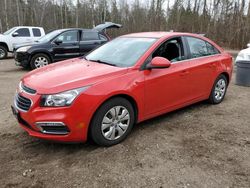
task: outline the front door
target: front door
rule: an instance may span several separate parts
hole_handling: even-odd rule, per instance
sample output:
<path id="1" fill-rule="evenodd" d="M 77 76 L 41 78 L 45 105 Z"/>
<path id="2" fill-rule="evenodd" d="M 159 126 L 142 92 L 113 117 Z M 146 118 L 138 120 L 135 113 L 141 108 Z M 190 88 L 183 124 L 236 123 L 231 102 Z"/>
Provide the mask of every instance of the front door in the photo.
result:
<path id="1" fill-rule="evenodd" d="M 29 43 L 33 42 L 30 30 L 29 28 L 20 28 L 18 29 L 12 33 L 10 41 L 12 41 L 12 48 L 16 46 L 17 45 L 28 43 Z"/>
<path id="2" fill-rule="evenodd" d="M 181 37 L 177 38 L 171 39 L 164 43 L 153 53 L 151 58 L 158 56 L 166 58 L 172 62 L 171 66 L 169 68 L 161 69 L 144 70 L 145 80 L 145 108 L 146 116 L 152 115 L 156 113 L 159 113 L 173 109 L 179 105 L 184 103 L 190 100 L 190 90 L 191 86 L 189 82 L 190 80 L 191 73 L 189 69 L 188 61 L 186 61 L 186 53 L 183 48 L 184 44 L 182 38 Z"/>

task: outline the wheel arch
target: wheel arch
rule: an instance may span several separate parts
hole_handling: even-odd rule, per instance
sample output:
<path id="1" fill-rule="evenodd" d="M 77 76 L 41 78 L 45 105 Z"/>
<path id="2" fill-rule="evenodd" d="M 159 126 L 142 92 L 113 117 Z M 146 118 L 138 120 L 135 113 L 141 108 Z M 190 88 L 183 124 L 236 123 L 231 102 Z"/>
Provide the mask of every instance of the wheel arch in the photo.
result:
<path id="1" fill-rule="evenodd" d="M 87 132 L 87 136 L 89 140 L 90 136 L 90 127 L 94 117 L 97 112 L 97 111 L 100 107 L 101 106 L 108 101 L 114 98 L 120 97 L 125 99 L 129 101 L 131 104 L 134 110 L 135 119 L 135 123 L 137 123 L 138 119 L 138 105 L 135 99 L 131 95 L 122 93 L 121 94 L 117 94 L 110 96 L 103 101 L 102 102 L 95 110 L 95 111 L 92 115 L 91 120 L 90 120 Z"/>
<path id="2" fill-rule="evenodd" d="M 5 47 L 8 52 L 9 52 L 9 48 L 7 44 L 8 43 L 2 42 L 0 42 L 0 46 L 1 46 Z"/>
<path id="3" fill-rule="evenodd" d="M 31 53 L 30 60 L 31 61 L 34 56 L 38 54 L 43 54 L 47 55 L 50 59 L 51 63 L 53 63 L 53 59 L 51 54 L 49 52 L 45 51 L 35 51 Z"/>
<path id="4" fill-rule="evenodd" d="M 230 79 L 230 77 L 228 73 L 227 72 L 223 72 L 221 73 L 217 76 L 224 75 L 226 77 L 227 81 L 227 85 L 229 85 Z"/>

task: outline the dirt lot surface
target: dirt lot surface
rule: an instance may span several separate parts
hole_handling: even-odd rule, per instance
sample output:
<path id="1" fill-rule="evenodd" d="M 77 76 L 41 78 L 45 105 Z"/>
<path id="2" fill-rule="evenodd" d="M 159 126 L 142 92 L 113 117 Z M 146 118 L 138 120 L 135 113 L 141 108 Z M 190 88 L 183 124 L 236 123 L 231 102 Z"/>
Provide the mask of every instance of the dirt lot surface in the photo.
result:
<path id="1" fill-rule="evenodd" d="M 233 79 L 223 104 L 213 106 L 203 102 L 185 108 L 136 125 L 128 138 L 121 144 L 108 148 L 99 147 L 89 144 L 68 144 L 50 143 L 29 137 L 18 125 L 10 110 L 16 87 L 20 79 L 27 71 L 15 66 L 13 59 L 0 60 L 0 144 L 0 187 L 97 187 L 183 187 L 187 188 L 195 187 L 199 188 L 204 187 L 250 187 L 250 88 L 236 86 Z"/>

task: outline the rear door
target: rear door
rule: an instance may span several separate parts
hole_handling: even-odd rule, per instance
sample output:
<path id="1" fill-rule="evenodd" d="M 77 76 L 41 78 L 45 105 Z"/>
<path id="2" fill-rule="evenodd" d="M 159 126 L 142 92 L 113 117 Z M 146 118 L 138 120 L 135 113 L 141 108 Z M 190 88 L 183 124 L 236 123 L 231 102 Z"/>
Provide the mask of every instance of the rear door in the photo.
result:
<path id="1" fill-rule="evenodd" d="M 33 41 L 38 40 L 42 35 L 41 30 L 38 28 L 32 28 L 33 37 Z"/>
<path id="2" fill-rule="evenodd" d="M 190 88 L 190 92 L 192 92 L 192 96 L 195 100 L 195 98 L 205 97 L 209 94 L 213 84 L 216 72 L 216 70 L 217 64 L 221 62 L 221 56 L 218 50 L 211 44 L 206 41 L 199 38 L 191 37 L 185 37 L 185 40 L 189 49 L 189 72 L 191 73 L 189 78 Z"/>
<path id="3" fill-rule="evenodd" d="M 69 30 L 71 31 L 66 31 L 61 34 L 54 39 L 51 44 L 52 44 L 52 48 L 54 59 L 55 61 L 67 59 L 76 57 L 80 56 L 79 37 L 79 30 Z M 56 43 L 57 40 L 62 41 L 61 43 Z"/>
<path id="4" fill-rule="evenodd" d="M 97 31 L 93 30 L 83 30 L 81 34 L 80 45 L 80 54 L 83 55 L 84 55 L 94 49 L 98 47 L 104 43 L 107 42 L 102 39 Z"/>

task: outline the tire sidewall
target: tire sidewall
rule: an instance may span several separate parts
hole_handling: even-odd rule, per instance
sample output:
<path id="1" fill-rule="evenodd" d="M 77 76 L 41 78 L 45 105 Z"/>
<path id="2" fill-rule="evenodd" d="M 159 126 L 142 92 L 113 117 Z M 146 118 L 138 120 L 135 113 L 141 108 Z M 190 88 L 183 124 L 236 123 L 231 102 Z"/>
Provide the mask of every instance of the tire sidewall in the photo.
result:
<path id="1" fill-rule="evenodd" d="M 1 48 L 5 53 L 5 55 L 1 58 L 0 56 L 0 59 L 6 59 L 7 55 L 8 55 L 8 51 L 7 50 L 4 46 L 0 46 L 0 50 Z"/>
<path id="2" fill-rule="evenodd" d="M 216 104 L 218 104 L 222 102 L 226 94 L 228 85 L 228 81 L 225 75 L 222 74 L 218 76 L 214 83 L 213 88 L 210 95 L 210 99 L 209 97 L 211 103 Z M 217 100 L 215 97 L 215 89 L 217 82 L 221 79 L 223 79 L 225 81 L 226 85 L 225 92 L 223 96 L 220 100 Z"/>
<path id="3" fill-rule="evenodd" d="M 119 97 L 120 98 L 114 98 L 109 100 L 102 105 L 96 112 L 91 122 L 90 127 L 90 135 L 93 141 L 97 144 L 103 146 L 109 146 L 117 144 L 124 140 L 128 135 L 130 133 L 133 126 L 135 122 L 135 116 L 133 107 L 131 103 L 127 100 Z M 115 140 L 108 140 L 103 136 L 101 128 L 103 118 L 108 111 L 115 106 L 124 106 L 128 111 L 130 115 L 130 121 L 129 126 L 124 134 L 119 138 Z"/>
<path id="4" fill-rule="evenodd" d="M 47 59 L 49 65 L 51 62 L 51 61 L 48 55 L 41 53 L 37 54 L 35 54 L 31 59 L 30 66 L 32 70 L 37 69 L 37 67 L 35 65 L 35 60 L 39 57 L 43 57 Z"/>

